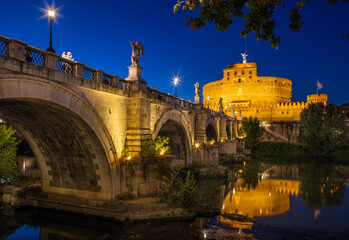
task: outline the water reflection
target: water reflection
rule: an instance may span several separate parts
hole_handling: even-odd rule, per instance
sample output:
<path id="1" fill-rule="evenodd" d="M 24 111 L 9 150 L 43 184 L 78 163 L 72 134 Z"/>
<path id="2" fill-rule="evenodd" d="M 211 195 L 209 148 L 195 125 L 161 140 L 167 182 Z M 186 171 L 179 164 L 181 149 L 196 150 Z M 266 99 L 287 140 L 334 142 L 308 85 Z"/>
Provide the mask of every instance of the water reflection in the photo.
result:
<path id="1" fill-rule="evenodd" d="M 246 216 L 251 218 L 258 217 L 272 216 L 284 213 L 289 210 L 290 205 L 289 201 L 290 195 L 298 195 L 300 182 L 296 180 L 270 179 L 263 179 L 252 189 L 248 189 L 248 187 L 244 187 L 243 180 L 241 184 L 239 178 L 234 186 L 226 196 L 224 202 L 221 212 L 223 214 L 237 214 Z M 238 220 L 232 220 L 223 216 L 219 219 L 226 225 L 233 227 L 247 229 L 251 229 L 253 222 L 242 222 Z"/>
<path id="2" fill-rule="evenodd" d="M 344 184 L 346 180 L 345 171 L 346 171 L 345 167 L 341 166 L 336 166 L 327 162 L 319 164 L 315 164 L 313 163 L 300 165 L 301 177 L 301 181 L 300 190 L 302 199 L 305 203 L 307 207 L 312 208 L 318 209 L 324 206 L 328 208 L 330 207 L 341 206 L 343 198 L 345 194 L 345 188 Z"/>
<path id="3" fill-rule="evenodd" d="M 280 160 L 271 162 L 264 159 L 252 159 L 230 174 L 228 189 L 223 201 L 220 215 L 205 228 L 207 232 L 231 231 L 235 234 L 252 234 L 255 238 L 257 233 L 268 226 L 276 226 L 300 231 L 301 236 L 309 235 L 315 237 L 320 230 L 327 238 L 326 233 L 340 231 L 348 235 L 349 220 L 347 214 L 349 210 L 348 204 L 342 207 L 343 201 L 349 202 L 348 192 L 345 198 L 345 185 L 349 175 L 349 167 L 326 160 L 314 162 L 309 159 L 292 164 Z M 210 234 L 210 238 L 215 239 L 215 235 Z M 269 239 L 264 236 L 260 239 Z M 324 211 L 324 216 L 319 218 Z M 275 227 L 272 231 L 276 231 Z"/>

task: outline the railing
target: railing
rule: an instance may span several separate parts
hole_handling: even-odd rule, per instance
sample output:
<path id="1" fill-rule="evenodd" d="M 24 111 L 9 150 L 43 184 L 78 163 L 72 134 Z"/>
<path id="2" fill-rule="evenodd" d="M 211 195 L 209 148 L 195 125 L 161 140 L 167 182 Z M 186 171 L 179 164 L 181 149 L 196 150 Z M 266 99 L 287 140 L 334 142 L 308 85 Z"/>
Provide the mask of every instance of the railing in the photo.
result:
<path id="1" fill-rule="evenodd" d="M 0 39 L 0 55 L 7 56 L 8 56 L 9 49 L 8 45 L 9 47 L 9 42 L 5 40 Z"/>
<path id="2" fill-rule="evenodd" d="M 187 108 L 194 108 L 194 103 L 180 99 L 171 95 L 169 95 L 165 93 L 159 92 L 159 91 L 155 89 L 147 88 L 148 92 L 148 97 L 152 99 L 161 101 L 172 104 L 176 106 Z"/>
<path id="3" fill-rule="evenodd" d="M 74 62 L 68 60 L 63 58 L 59 58 L 58 61 L 58 63 L 57 70 L 61 72 L 65 72 L 71 74 L 73 74 L 73 70 Z"/>
<path id="4" fill-rule="evenodd" d="M 24 59 L 25 61 L 32 64 L 42 67 L 46 66 L 45 65 L 45 53 L 42 51 L 29 46 L 27 46 L 26 48 L 25 46 Z"/>
<path id="5" fill-rule="evenodd" d="M 94 78 L 94 69 L 90 68 L 89 68 L 85 66 L 83 69 L 83 78 L 87 80 L 92 80 L 93 82 Z"/>
<path id="6" fill-rule="evenodd" d="M 113 78 L 105 74 L 103 74 L 102 78 L 103 84 L 108 85 L 112 84 L 111 83 L 111 79 Z"/>

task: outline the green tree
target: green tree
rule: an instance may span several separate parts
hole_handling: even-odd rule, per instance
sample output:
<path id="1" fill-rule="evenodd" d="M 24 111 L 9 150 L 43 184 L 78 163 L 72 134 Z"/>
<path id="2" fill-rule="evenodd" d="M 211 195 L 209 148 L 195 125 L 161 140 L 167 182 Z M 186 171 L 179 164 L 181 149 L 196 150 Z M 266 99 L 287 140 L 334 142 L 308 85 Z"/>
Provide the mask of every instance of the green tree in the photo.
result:
<path id="1" fill-rule="evenodd" d="M 289 18 L 290 22 L 289 27 L 293 32 L 299 32 L 301 27 L 304 23 L 300 11 L 311 0 L 298 0 L 294 1 L 278 0 L 188 0 L 182 1 L 178 0 L 176 5 L 174 7 L 174 13 L 177 13 L 180 8 L 184 10 L 199 11 L 199 14 L 195 13 L 195 17 L 189 17 L 186 24 L 195 30 L 205 26 L 207 22 L 213 22 L 216 26 L 216 31 L 224 31 L 238 19 L 244 20 L 243 28 L 239 33 L 244 37 L 249 33 L 254 33 L 258 40 L 266 40 L 271 46 L 276 47 L 280 45 L 281 37 L 274 34 L 274 30 L 276 23 L 274 15 L 276 9 L 283 7 L 287 4 L 293 4 L 289 14 Z M 338 0 L 324 0 L 329 4 L 337 4 Z M 342 0 L 343 3 L 349 0 Z"/>
<path id="2" fill-rule="evenodd" d="M 167 137 L 157 136 L 155 140 L 147 140 L 143 145 L 141 150 L 143 158 L 144 157 L 153 157 L 156 155 L 161 155 L 168 154 L 170 151 L 169 141 L 170 141 L 169 137 Z"/>
<path id="3" fill-rule="evenodd" d="M 250 149 L 251 149 L 252 152 L 256 150 L 258 148 L 260 141 L 260 137 L 262 136 L 264 129 L 264 127 L 260 126 L 260 123 L 257 118 L 253 118 L 250 116 L 249 118 L 245 117 L 243 118 L 242 122 L 242 126 L 240 129 L 241 134 L 247 136 L 245 137 L 246 147 Z"/>
<path id="4" fill-rule="evenodd" d="M 319 155 L 329 155 L 333 154 L 344 141 L 347 134 L 346 120 L 346 116 L 341 107 L 339 107 L 333 104 L 330 104 L 326 106 L 322 103 L 312 103 L 302 110 L 301 115 L 301 124 L 302 136 L 305 146 L 308 150 L 314 154 Z"/>
<path id="5" fill-rule="evenodd" d="M 16 131 L 12 129 L 12 127 L 7 128 L 6 125 L 0 125 L 0 179 L 14 178 L 15 177 L 19 174 L 19 170 L 17 164 L 17 147 L 20 142 L 17 138 L 12 135 L 16 132 Z"/>

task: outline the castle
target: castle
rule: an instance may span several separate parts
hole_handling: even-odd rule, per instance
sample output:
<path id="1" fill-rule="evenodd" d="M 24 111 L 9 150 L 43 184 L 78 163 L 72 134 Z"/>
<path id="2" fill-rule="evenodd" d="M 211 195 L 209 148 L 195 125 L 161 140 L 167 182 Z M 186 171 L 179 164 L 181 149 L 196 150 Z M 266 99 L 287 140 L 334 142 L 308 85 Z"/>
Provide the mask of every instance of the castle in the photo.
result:
<path id="1" fill-rule="evenodd" d="M 312 102 L 323 102 L 326 106 L 327 98 L 327 94 L 319 94 L 307 95 L 307 102 L 291 102 L 292 92 L 292 83 L 289 79 L 278 77 L 274 77 L 258 76 L 256 63 L 247 63 L 246 58 L 247 54 L 242 54 L 243 58 L 243 63 L 228 65 L 223 72 L 223 79 L 209 83 L 203 86 L 203 103 L 205 107 L 217 111 L 222 110 L 228 115 L 238 119 L 249 116 L 256 117 L 261 121 L 299 121 L 302 109 Z"/>

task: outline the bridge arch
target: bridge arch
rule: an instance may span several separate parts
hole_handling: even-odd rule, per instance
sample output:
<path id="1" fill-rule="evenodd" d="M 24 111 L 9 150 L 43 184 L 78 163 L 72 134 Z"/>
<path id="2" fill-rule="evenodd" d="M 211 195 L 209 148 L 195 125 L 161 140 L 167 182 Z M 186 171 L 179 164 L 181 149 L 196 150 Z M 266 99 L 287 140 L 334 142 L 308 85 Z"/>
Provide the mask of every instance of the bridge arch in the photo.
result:
<path id="1" fill-rule="evenodd" d="M 42 190 L 46 192 L 97 199 L 110 200 L 114 199 L 119 188 L 119 183 L 112 168 L 116 168 L 117 155 L 112 140 L 102 120 L 90 104 L 71 89 L 66 86 L 40 78 L 24 75 L 2 74 L 0 81 L 0 118 L 6 121 L 22 134 L 33 151 L 40 170 L 42 182 Z"/>
<path id="2" fill-rule="evenodd" d="M 216 144 L 218 140 L 218 134 L 216 122 L 214 119 L 214 118 L 211 117 L 207 119 L 205 125 L 206 141 L 209 142 L 213 140 Z"/>
<path id="3" fill-rule="evenodd" d="M 185 165 L 189 164 L 190 159 L 193 140 L 193 136 L 191 127 L 190 123 L 182 112 L 178 110 L 169 110 L 161 116 L 155 124 L 152 136 L 154 140 L 158 136 L 165 136 L 170 138 L 170 145 L 172 154 L 175 155 L 176 162 L 180 162 Z"/>

